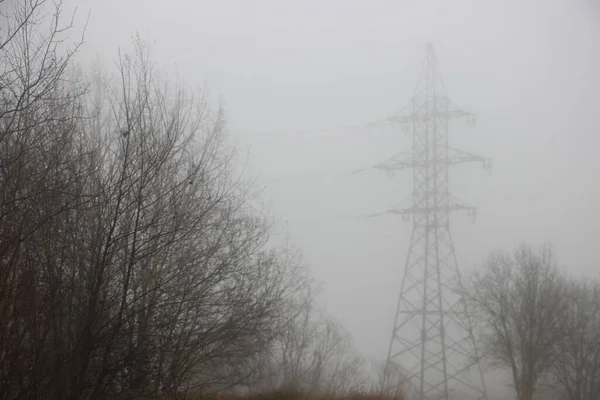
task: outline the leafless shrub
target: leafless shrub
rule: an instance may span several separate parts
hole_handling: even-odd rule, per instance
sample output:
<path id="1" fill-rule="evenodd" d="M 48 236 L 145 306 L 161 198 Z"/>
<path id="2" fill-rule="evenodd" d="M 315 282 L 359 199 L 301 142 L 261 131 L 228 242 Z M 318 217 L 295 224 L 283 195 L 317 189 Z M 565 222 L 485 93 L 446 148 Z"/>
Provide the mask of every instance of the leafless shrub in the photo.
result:
<path id="1" fill-rule="evenodd" d="M 288 299 L 285 315 L 292 317 L 286 320 L 272 344 L 256 366 L 262 372 L 252 389 L 259 392 L 281 388 L 299 391 L 308 395 L 337 396 L 364 389 L 368 382 L 364 361 L 355 350 L 350 336 L 341 326 L 315 307 L 316 288 L 308 278 L 304 277 L 304 285 L 299 286 L 295 296 Z"/>

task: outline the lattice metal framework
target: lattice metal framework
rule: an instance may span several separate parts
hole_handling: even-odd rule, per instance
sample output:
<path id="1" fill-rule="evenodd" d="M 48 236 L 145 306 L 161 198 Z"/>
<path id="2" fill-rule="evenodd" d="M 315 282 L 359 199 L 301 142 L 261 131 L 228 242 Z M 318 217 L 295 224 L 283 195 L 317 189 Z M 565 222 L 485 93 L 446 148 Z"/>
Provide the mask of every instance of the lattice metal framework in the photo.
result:
<path id="1" fill-rule="evenodd" d="M 449 166 L 469 162 L 482 162 L 485 169 L 491 165 L 488 159 L 448 147 L 448 123 L 451 118 L 465 117 L 470 125 L 474 125 L 474 115 L 459 108 L 447 97 L 432 46 L 428 44 L 425 63 L 414 95 L 402 115 L 390 118 L 412 132 L 413 138 L 412 152 L 400 154 L 375 167 L 389 172 L 400 169 L 413 168 L 413 204 L 409 208 L 389 210 L 408 220 L 412 217 L 413 228 L 392 333 L 385 370 L 384 390 L 400 383 L 397 378 L 400 374 L 412 388 L 412 397 L 422 399 L 457 399 L 470 398 L 487 399 L 483 375 L 477 354 L 466 305 L 461 296 L 461 282 L 450 229 L 449 213 L 456 210 L 465 210 L 474 218 L 475 208 L 464 204 L 449 194 Z"/>

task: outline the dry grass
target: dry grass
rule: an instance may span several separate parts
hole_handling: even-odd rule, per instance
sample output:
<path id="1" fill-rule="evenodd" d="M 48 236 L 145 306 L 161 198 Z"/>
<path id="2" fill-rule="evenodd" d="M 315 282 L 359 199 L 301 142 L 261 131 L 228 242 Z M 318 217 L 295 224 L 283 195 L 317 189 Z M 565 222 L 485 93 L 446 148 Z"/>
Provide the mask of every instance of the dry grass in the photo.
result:
<path id="1" fill-rule="evenodd" d="M 299 391 L 292 389 L 281 389 L 272 391 L 246 395 L 216 394 L 187 394 L 155 396 L 150 397 L 144 396 L 120 396 L 118 399 L 114 398 L 105 400 L 127 400 L 131 399 L 144 400 L 178 400 L 182 399 L 189 400 L 404 400 L 404 396 L 386 396 L 375 393 L 353 393 L 341 396 L 310 395 L 306 395 Z"/>
<path id="2" fill-rule="evenodd" d="M 342 396 L 310 395 L 306 395 L 298 391 L 291 389 L 286 389 L 243 396 L 227 395 L 221 395 L 210 398 L 202 396 L 195 397 L 189 399 L 198 400 L 404 400 L 404 396 L 385 396 L 375 393 L 352 393 Z"/>

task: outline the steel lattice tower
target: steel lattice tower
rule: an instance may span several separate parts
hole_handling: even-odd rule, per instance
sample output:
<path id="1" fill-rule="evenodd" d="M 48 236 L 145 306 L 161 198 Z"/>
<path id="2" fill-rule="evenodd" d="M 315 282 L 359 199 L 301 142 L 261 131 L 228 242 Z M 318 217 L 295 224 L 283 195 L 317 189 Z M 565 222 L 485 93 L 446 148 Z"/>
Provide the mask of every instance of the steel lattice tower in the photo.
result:
<path id="1" fill-rule="evenodd" d="M 400 169 L 413 168 L 413 204 L 408 208 L 388 211 L 401 215 L 408 221 L 412 215 L 413 229 L 397 306 L 384 375 L 384 391 L 400 383 L 397 377 L 401 375 L 412 388 L 412 397 L 422 399 L 462 399 L 469 394 L 479 399 L 487 399 L 482 369 L 479 362 L 466 305 L 461 296 L 462 287 L 453 243 L 450 231 L 449 216 L 451 211 L 464 210 L 474 217 L 476 209 L 455 199 L 449 192 L 449 166 L 474 161 L 482 162 L 487 169 L 490 160 L 449 147 L 448 140 L 448 123 L 451 118 L 466 117 L 469 125 L 474 125 L 474 115 L 455 106 L 447 96 L 439 72 L 432 45 L 427 45 L 425 63 L 414 95 L 402 114 L 390 120 L 403 124 L 413 135 L 412 151 L 398 155 L 375 167 L 390 172 Z"/>

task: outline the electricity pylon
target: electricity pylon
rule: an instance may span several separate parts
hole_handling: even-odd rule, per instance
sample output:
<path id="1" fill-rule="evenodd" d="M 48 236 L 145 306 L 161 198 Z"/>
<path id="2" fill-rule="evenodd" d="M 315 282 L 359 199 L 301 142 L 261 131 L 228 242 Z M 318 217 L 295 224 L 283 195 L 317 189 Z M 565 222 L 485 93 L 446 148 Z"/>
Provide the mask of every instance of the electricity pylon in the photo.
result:
<path id="1" fill-rule="evenodd" d="M 461 294 L 462 286 L 449 224 L 449 215 L 451 211 L 464 210 L 474 217 L 476 209 L 461 202 L 449 194 L 449 167 L 455 164 L 481 161 L 486 169 L 491 165 L 488 159 L 448 147 L 448 123 L 451 118 L 465 117 L 470 125 L 474 125 L 474 115 L 459 108 L 446 96 L 432 45 L 427 45 L 426 59 L 415 93 L 404 114 L 391 118 L 412 132 L 413 138 L 412 152 L 398 155 L 375 167 L 389 172 L 400 169 L 411 168 L 413 172 L 413 204 L 408 208 L 388 211 L 402 216 L 408 221 L 412 215 L 413 228 L 395 316 L 384 375 L 384 391 L 397 384 L 408 384 L 414 388 L 414 396 L 420 399 L 460 399 L 467 398 L 488 399 L 466 304 Z M 404 382 L 397 380 L 402 375 Z"/>

